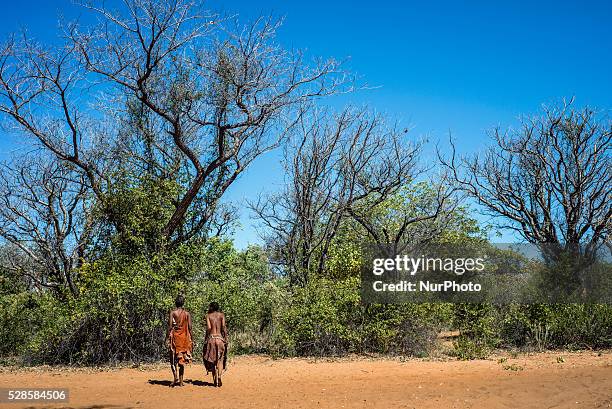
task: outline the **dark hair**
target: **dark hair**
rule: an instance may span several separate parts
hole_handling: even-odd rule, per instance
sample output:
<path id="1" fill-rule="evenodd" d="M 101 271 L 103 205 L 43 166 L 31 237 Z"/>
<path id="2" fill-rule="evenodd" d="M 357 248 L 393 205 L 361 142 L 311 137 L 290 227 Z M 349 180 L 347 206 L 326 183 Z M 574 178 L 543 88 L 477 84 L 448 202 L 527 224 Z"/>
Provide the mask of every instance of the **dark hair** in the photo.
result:
<path id="1" fill-rule="evenodd" d="M 178 308 L 180 308 L 184 306 L 185 299 L 184 295 L 180 294 L 176 296 L 175 302 L 175 306 Z"/>
<path id="2" fill-rule="evenodd" d="M 217 312 L 220 310 L 219 304 L 216 302 L 211 302 L 209 305 L 208 313 Z"/>

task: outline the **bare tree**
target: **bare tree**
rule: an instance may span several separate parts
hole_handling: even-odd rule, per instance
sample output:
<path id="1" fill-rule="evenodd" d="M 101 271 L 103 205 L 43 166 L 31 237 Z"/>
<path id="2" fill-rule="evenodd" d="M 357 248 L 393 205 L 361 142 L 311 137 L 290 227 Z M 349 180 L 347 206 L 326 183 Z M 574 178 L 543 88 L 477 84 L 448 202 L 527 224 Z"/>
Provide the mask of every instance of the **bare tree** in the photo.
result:
<path id="1" fill-rule="evenodd" d="M 386 254 L 390 257 L 400 254 L 410 248 L 434 242 L 449 228 L 456 219 L 455 211 L 460 201 L 453 186 L 447 182 L 446 175 L 438 175 L 430 180 L 416 183 L 412 180 L 408 181 L 391 195 L 385 196 L 376 196 L 374 200 L 366 200 L 348 209 L 349 215 L 363 228 L 372 244 L 380 254 Z M 420 174 L 415 170 L 412 175 Z"/>
<path id="2" fill-rule="evenodd" d="M 262 197 L 251 208 L 264 225 L 264 234 L 277 261 L 289 276 L 293 284 L 305 284 L 309 273 L 323 273 L 328 252 L 343 220 L 352 219 L 362 225 L 376 243 L 393 245 L 389 237 L 382 237 L 367 214 L 375 207 L 382 203 L 419 175 L 423 170 L 418 167 L 417 158 L 421 148 L 421 143 L 409 143 L 404 132 L 386 125 L 382 117 L 360 110 L 347 109 L 334 117 L 327 112 L 318 112 L 303 117 L 300 123 L 300 137 L 285 151 L 286 185 L 281 193 Z M 408 217 L 404 220 L 404 233 L 407 225 L 436 217 L 441 210 L 436 207 L 431 214 Z"/>
<path id="3" fill-rule="evenodd" d="M 517 232 L 529 242 L 562 245 L 583 245 L 589 251 L 610 240 L 612 209 L 612 124 L 608 118 L 602 117 L 590 108 L 576 109 L 572 101 L 553 108 L 545 107 L 542 116 L 522 119 L 520 129 L 504 131 L 496 128 L 492 133 L 495 144 L 483 154 L 469 157 L 457 158 L 454 151 L 450 161 L 440 156 L 444 165 L 451 170 L 457 183 L 489 213 L 500 221 L 499 225 Z"/>
<path id="4" fill-rule="evenodd" d="M 124 0 L 122 10 L 108 9 L 103 2 L 88 2 L 81 5 L 98 17 L 100 24 L 91 28 L 69 23 L 64 30 L 65 44 L 60 47 L 46 48 L 26 37 L 10 39 L 0 52 L 0 112 L 20 130 L 33 137 L 60 160 L 71 163 L 83 172 L 89 186 L 100 201 L 104 203 L 105 173 L 99 166 L 101 152 L 91 150 L 92 142 L 117 137 L 117 117 L 131 101 L 137 101 L 151 116 L 155 129 L 171 142 L 188 166 L 191 179 L 187 188 L 175 202 L 175 209 L 164 229 L 165 238 L 181 242 L 194 236 L 211 221 L 225 191 L 258 156 L 278 146 L 299 117 L 303 105 L 314 98 L 338 92 L 346 81 L 335 60 L 322 61 L 309 68 L 300 53 L 290 53 L 274 44 L 273 40 L 278 24 L 269 20 L 260 20 L 249 26 L 230 25 L 213 15 L 197 11 L 196 2 L 181 0 Z M 206 202 L 197 221 L 192 221 L 190 228 L 181 230 L 185 217 L 198 195 Z"/>
<path id="5" fill-rule="evenodd" d="M 0 236 L 12 245 L 6 249 L 12 249 L 13 256 L 4 258 L 4 267 L 25 277 L 36 286 L 51 288 L 61 291 L 67 289 L 75 296 L 79 295 L 75 280 L 77 267 L 81 266 L 94 224 L 89 216 L 86 185 L 83 180 L 83 175 L 74 171 L 67 166 L 41 157 L 30 158 L 19 158 L 8 164 L 3 164 L 0 173 Z"/>
<path id="6" fill-rule="evenodd" d="M 120 118 L 119 136 L 109 150 L 115 174 L 114 186 L 107 188 L 112 192 L 116 186 L 120 189 L 115 194 L 121 195 L 122 184 L 125 183 L 129 188 L 144 187 L 151 195 L 150 201 L 156 203 L 159 211 L 167 205 L 174 205 L 181 198 L 164 192 L 185 192 L 196 175 L 189 162 L 169 138 L 164 137 L 163 124 L 161 126 L 154 115 L 137 100 L 129 104 L 128 115 Z M 214 206 L 212 213 L 206 195 L 206 189 L 201 189 L 194 199 L 176 233 L 178 243 L 190 232 L 190 238 L 197 236 L 206 238 L 217 237 L 228 234 L 236 224 L 238 212 L 231 203 L 221 203 Z M 202 224 L 202 215 L 210 211 L 212 216 L 206 218 L 206 223 Z M 153 250 L 158 252 L 157 243 L 154 243 Z M 163 223 L 167 220 L 162 217 L 159 221 Z"/>
<path id="7" fill-rule="evenodd" d="M 344 112 L 333 121 L 325 121 L 325 114 L 316 113 L 312 116 L 301 118 L 298 137 L 286 146 L 284 151 L 286 178 L 286 185 L 281 193 L 260 197 L 257 203 L 250 205 L 253 211 L 266 227 L 266 239 L 270 251 L 274 253 L 272 259 L 286 270 L 293 284 L 305 284 L 307 276 L 313 265 L 317 263 L 316 254 L 329 244 L 339 225 L 342 214 L 341 205 L 347 192 L 341 170 L 341 145 L 347 141 L 347 133 L 359 118 L 348 112 Z"/>

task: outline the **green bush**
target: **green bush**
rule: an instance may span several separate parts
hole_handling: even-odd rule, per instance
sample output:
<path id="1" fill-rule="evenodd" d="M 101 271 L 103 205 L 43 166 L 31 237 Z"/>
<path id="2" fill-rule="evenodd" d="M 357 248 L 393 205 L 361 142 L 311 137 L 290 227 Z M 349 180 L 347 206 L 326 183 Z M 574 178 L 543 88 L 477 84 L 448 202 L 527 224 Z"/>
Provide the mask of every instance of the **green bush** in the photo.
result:
<path id="1" fill-rule="evenodd" d="M 295 290 L 280 317 L 280 322 L 276 334 L 275 351 L 284 355 L 312 355 L 316 356 L 339 355 L 350 353 L 378 353 L 402 355 L 427 356 L 435 346 L 437 335 L 441 329 L 448 327 L 452 313 L 452 305 L 446 304 L 364 305 L 360 303 L 359 286 L 359 279 L 354 277 L 341 280 L 321 279 L 311 280 L 306 287 Z"/>
<path id="2" fill-rule="evenodd" d="M 408 356 L 428 356 L 436 346 L 437 338 L 439 332 L 450 327 L 453 309 L 451 304 L 444 304 L 422 303 L 424 304 L 372 305 L 365 307 L 363 320 L 362 351 Z"/>
<path id="3" fill-rule="evenodd" d="M 360 310 L 358 289 L 359 281 L 355 278 L 349 278 L 344 280 L 336 281 L 325 279 L 311 280 L 305 287 L 294 289 L 290 302 L 281 313 L 279 325 L 275 334 L 276 352 L 285 355 L 340 355 L 350 352 L 354 352 L 354 347 L 359 341 L 358 329 L 354 327 Z"/>
<path id="4" fill-rule="evenodd" d="M 545 304 L 496 306 L 481 304 L 465 304 L 456 306 L 455 325 L 461 332 L 460 337 L 455 342 L 455 354 L 463 359 L 485 358 L 493 349 L 513 347 L 540 350 L 551 349 L 592 349 L 612 347 L 612 306 L 605 304 Z"/>
<path id="5" fill-rule="evenodd" d="M 27 356 L 29 361 L 36 362 L 93 364 L 103 362 L 138 361 L 157 359 L 162 356 L 167 312 L 170 307 L 177 290 L 164 274 L 155 270 L 149 261 L 144 259 L 133 259 L 127 260 L 119 259 L 105 259 L 84 267 L 80 289 L 82 296 L 63 305 L 56 319 L 57 324 L 44 335 L 45 342 L 32 344 Z"/>
<path id="6" fill-rule="evenodd" d="M 75 299 L 52 292 L 27 290 L 22 286 L 4 286 L 0 300 L 0 356 L 21 356 L 26 364 L 51 363 L 94 364 L 124 361 L 149 361 L 165 359 L 166 352 L 164 344 L 168 311 L 172 308 L 176 293 L 183 292 L 186 296 L 186 308 L 192 312 L 196 344 L 195 355 L 200 358 L 205 326 L 204 317 L 210 301 L 218 301 L 226 313 L 230 339 L 230 353 L 267 353 L 278 356 L 322 356 L 370 353 L 410 356 L 428 356 L 435 348 L 439 332 L 446 329 L 459 329 L 461 335 L 454 341 L 455 355 L 462 360 L 484 358 L 497 348 L 553 349 L 558 348 L 612 348 L 612 305 L 568 304 L 548 305 L 430 304 L 366 305 L 361 303 L 359 278 L 352 276 L 341 278 L 312 278 L 305 287 L 289 287 L 287 280 L 272 275 L 265 252 L 255 247 L 239 252 L 228 241 L 212 240 L 205 243 L 177 248 L 169 255 L 141 256 L 105 254 L 93 263 L 82 265 L 78 282 L 80 297 Z"/>

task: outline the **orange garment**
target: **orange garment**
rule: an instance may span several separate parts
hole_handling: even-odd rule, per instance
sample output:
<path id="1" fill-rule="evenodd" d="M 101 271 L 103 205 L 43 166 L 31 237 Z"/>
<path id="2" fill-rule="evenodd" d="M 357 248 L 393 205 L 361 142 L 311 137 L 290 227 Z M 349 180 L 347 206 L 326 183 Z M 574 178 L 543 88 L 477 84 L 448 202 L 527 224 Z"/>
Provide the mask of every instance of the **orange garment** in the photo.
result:
<path id="1" fill-rule="evenodd" d="M 185 310 L 180 310 L 178 317 L 173 323 L 172 329 L 170 333 L 170 341 L 171 349 L 177 363 L 183 365 L 191 362 L 192 358 L 192 349 L 193 345 L 190 332 L 189 333 L 187 314 Z"/>
<path id="2" fill-rule="evenodd" d="M 223 369 L 226 369 L 226 364 L 225 355 L 226 349 L 225 342 L 220 335 L 211 335 L 208 339 L 204 346 L 203 355 L 204 363 L 205 367 L 208 372 L 212 372 L 215 367 L 220 360 L 223 360 Z"/>

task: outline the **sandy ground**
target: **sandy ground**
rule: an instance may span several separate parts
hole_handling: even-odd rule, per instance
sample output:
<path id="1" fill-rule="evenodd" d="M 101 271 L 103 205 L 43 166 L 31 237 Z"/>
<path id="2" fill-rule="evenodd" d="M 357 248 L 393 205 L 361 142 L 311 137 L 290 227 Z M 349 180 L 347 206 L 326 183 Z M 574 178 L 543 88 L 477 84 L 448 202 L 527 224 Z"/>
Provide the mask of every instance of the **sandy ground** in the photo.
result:
<path id="1" fill-rule="evenodd" d="M 274 360 L 259 356 L 239 357 L 232 361 L 221 389 L 210 386 L 211 376 L 204 377 L 202 365 L 190 365 L 186 372 L 187 384 L 181 388 L 169 388 L 171 372 L 161 366 L 104 370 L 78 369 L 3 369 L 0 373 L 0 387 L 66 387 L 70 389 L 70 400 L 68 404 L 40 405 L 0 404 L 1 407 L 108 409 L 141 408 L 384 408 L 612 408 L 612 353 L 578 353 L 548 353 L 465 362 L 459 361 L 384 360 L 359 358 L 334 361 L 318 361 L 299 359 Z"/>

